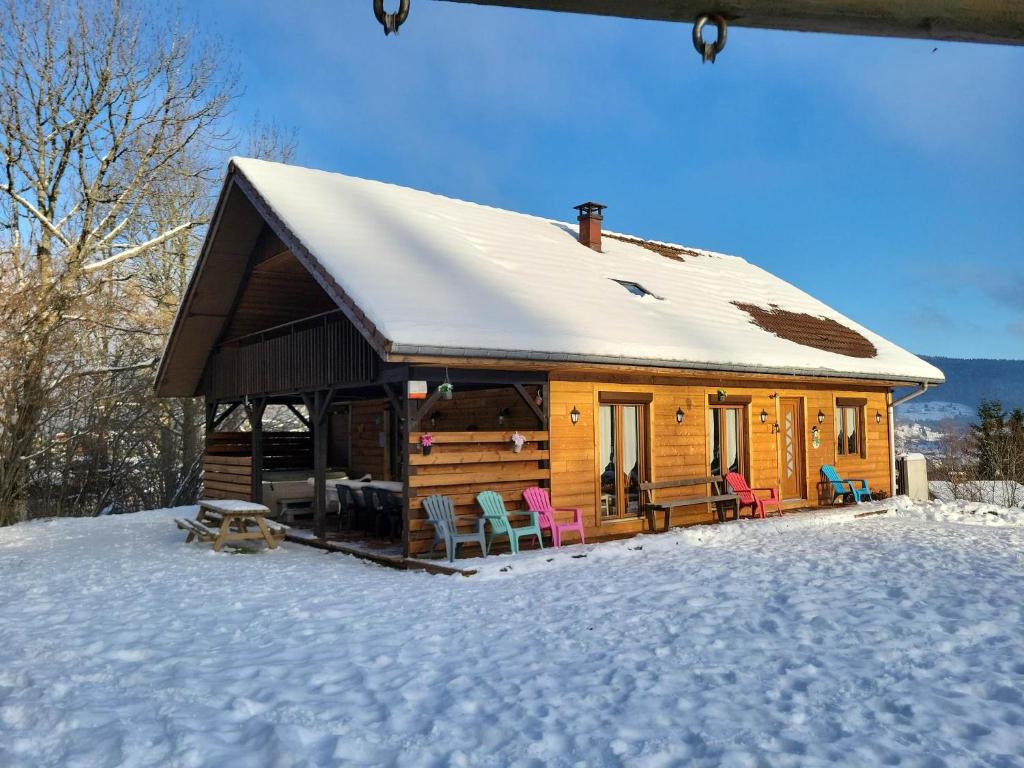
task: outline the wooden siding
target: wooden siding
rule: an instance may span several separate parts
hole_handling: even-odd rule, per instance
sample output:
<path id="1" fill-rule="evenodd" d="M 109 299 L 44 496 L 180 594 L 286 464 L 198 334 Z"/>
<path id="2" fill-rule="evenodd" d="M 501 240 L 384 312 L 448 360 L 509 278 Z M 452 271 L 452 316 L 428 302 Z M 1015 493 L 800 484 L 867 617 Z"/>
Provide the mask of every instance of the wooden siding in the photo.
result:
<path id="1" fill-rule="evenodd" d="M 201 496 L 212 498 L 230 498 L 251 500 L 252 490 L 252 437 L 250 432 L 213 432 L 206 435 Z M 264 471 L 299 469 L 306 469 L 312 466 L 312 444 L 307 432 L 263 432 Z"/>
<path id="2" fill-rule="evenodd" d="M 211 355 L 203 388 L 207 397 L 219 399 L 234 397 L 267 395 L 305 391 L 331 386 L 373 381 L 376 377 L 380 362 L 378 355 L 355 327 L 339 311 L 310 322 L 311 328 L 301 323 L 276 335 L 249 337 L 245 342 L 220 348 Z"/>
<path id="3" fill-rule="evenodd" d="M 513 452 L 511 442 L 512 431 L 470 432 L 433 432 L 435 443 L 430 455 L 424 457 L 419 446 L 420 432 L 410 434 L 408 544 L 409 554 L 413 556 L 429 551 L 433 540 L 433 528 L 427 521 L 422 499 L 436 493 L 447 495 L 453 499 L 457 515 L 476 518 L 482 514 L 475 500 L 477 494 L 485 490 L 493 490 L 501 493 L 510 511 L 522 508 L 522 491 L 528 487 L 547 484 L 550 478 L 548 441 L 550 433 L 543 431 L 519 430 L 528 441 L 519 455 Z M 467 556 L 476 549 L 470 545 L 466 548 Z M 465 525 L 464 530 L 470 530 L 473 526 Z"/>
<path id="4" fill-rule="evenodd" d="M 649 407 L 650 453 L 650 481 L 660 481 L 708 475 L 709 402 L 720 388 L 726 390 L 730 399 L 748 399 L 745 425 L 749 482 L 754 486 L 779 486 L 779 436 L 772 428 L 779 420 L 778 397 L 801 397 L 804 405 L 807 500 L 788 506 L 816 506 L 819 502 L 820 466 L 833 463 L 843 476 L 867 478 L 873 490 L 890 491 L 887 412 L 888 390 L 878 387 L 836 387 L 826 382 L 810 382 L 797 386 L 791 381 L 754 386 L 748 381 L 733 381 L 728 379 L 682 380 L 670 377 L 608 377 L 596 382 L 579 373 L 552 377 L 550 388 L 551 484 L 553 503 L 560 507 L 582 507 L 589 535 L 595 538 L 643 530 L 644 521 L 634 518 L 601 522 L 599 513 L 598 438 L 596 419 L 600 392 L 630 392 L 653 396 Z M 865 456 L 837 456 L 834 418 L 835 399 L 847 397 L 866 398 L 864 420 L 867 439 Z M 715 519 L 709 507 L 701 506 L 673 513 L 673 524 L 707 523 Z M 662 498 L 706 495 L 705 487 L 659 490 Z M 820 448 L 812 447 L 811 427 L 818 426 L 821 434 Z M 686 413 L 682 426 L 676 423 L 675 415 L 679 407 Z M 575 406 L 581 415 L 575 426 L 569 416 Z M 763 425 L 758 416 L 763 409 L 769 417 Z M 817 419 L 819 408 L 826 416 L 820 426 Z M 875 424 L 875 412 L 882 414 L 882 424 Z"/>
<path id="5" fill-rule="evenodd" d="M 354 402 L 350 406 L 349 429 L 349 464 L 346 469 L 350 477 L 359 477 L 368 473 L 376 480 L 392 480 L 390 470 L 390 427 L 391 413 L 387 401 L 376 401 Z"/>

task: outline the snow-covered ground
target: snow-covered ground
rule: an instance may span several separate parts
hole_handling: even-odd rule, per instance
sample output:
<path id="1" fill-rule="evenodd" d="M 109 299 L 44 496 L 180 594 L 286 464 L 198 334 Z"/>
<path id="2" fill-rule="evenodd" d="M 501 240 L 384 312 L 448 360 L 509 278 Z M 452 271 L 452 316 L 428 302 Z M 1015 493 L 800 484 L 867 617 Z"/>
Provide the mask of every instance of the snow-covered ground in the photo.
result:
<path id="1" fill-rule="evenodd" d="M 989 481 L 973 481 L 963 482 L 955 485 L 946 481 L 930 481 L 928 485 L 931 496 L 940 501 L 953 501 L 957 498 L 976 501 L 1008 507 L 1020 508 L 1024 507 L 1024 484 L 1006 480 L 991 480 Z"/>
<path id="2" fill-rule="evenodd" d="M 261 554 L 213 554 L 208 546 L 184 545 L 168 510 L 113 517 L 35 522 L 0 531 L 0 766 L 14 767 L 424 765 L 1007 766 L 1024 764 L 1024 510 L 899 499 L 890 514 L 854 519 L 851 515 L 874 507 L 688 529 L 618 542 L 491 558 L 470 578 L 399 572 L 293 544 Z"/>

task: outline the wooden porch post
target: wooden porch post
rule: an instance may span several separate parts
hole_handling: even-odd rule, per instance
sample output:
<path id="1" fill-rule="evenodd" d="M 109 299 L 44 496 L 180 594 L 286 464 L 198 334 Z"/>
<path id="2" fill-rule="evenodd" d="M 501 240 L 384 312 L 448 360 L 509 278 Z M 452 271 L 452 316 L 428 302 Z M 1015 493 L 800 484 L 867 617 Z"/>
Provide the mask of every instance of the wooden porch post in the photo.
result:
<path id="1" fill-rule="evenodd" d="M 401 403 L 403 408 L 395 410 L 405 415 L 401 420 L 400 430 L 402 445 L 401 479 L 403 486 L 403 512 L 402 537 L 403 557 L 410 557 L 410 549 L 411 497 L 409 483 L 410 473 L 409 468 L 410 446 L 410 433 L 419 430 L 419 422 L 413 420 L 416 414 L 414 401 L 409 398 L 408 393 L 408 379 L 402 384 Z"/>
<path id="2" fill-rule="evenodd" d="M 217 400 L 207 399 L 205 401 L 205 429 L 206 433 L 212 432 L 215 428 L 215 421 L 218 408 L 218 404 Z"/>
<path id="3" fill-rule="evenodd" d="M 313 440 L 314 478 L 314 535 L 319 538 L 326 538 L 326 520 L 327 506 L 326 483 L 328 429 L 328 409 L 334 393 L 334 389 L 316 391 L 311 396 L 307 393 L 301 394 L 308 411 Z"/>
<path id="4" fill-rule="evenodd" d="M 256 503 L 262 503 L 263 461 L 264 457 L 263 440 L 263 417 L 266 406 L 266 399 L 260 398 L 245 404 L 246 415 L 251 427 L 251 485 L 250 500 Z"/>

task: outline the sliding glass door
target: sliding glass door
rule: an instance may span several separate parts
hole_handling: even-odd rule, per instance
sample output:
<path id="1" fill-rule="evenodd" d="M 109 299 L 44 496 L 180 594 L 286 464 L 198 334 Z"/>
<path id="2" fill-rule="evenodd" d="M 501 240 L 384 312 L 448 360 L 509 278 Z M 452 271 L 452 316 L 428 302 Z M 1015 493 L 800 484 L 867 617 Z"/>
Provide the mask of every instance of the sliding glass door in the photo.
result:
<path id="1" fill-rule="evenodd" d="M 601 403 L 600 408 L 599 433 L 599 458 L 601 470 L 600 478 L 602 519 L 613 519 L 639 515 L 642 507 L 640 483 L 646 481 L 647 469 L 646 405 L 642 404 L 620 403 Z"/>
<path id="2" fill-rule="evenodd" d="M 711 410 L 710 428 L 711 432 L 709 443 L 710 454 L 709 458 L 710 474 L 714 476 L 723 476 L 731 471 L 745 474 L 745 406 L 725 405 L 726 406 L 712 405 Z"/>

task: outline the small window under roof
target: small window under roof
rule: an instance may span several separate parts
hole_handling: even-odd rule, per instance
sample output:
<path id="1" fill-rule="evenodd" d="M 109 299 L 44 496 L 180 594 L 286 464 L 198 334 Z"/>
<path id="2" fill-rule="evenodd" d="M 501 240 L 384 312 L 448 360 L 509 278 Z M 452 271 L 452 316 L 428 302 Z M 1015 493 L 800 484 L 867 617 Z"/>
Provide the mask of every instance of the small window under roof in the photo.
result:
<path id="1" fill-rule="evenodd" d="M 619 284 L 632 294 L 639 297 L 643 297 L 650 296 L 654 298 L 660 298 L 638 283 L 630 281 L 616 279 L 612 278 L 614 282 Z"/>

